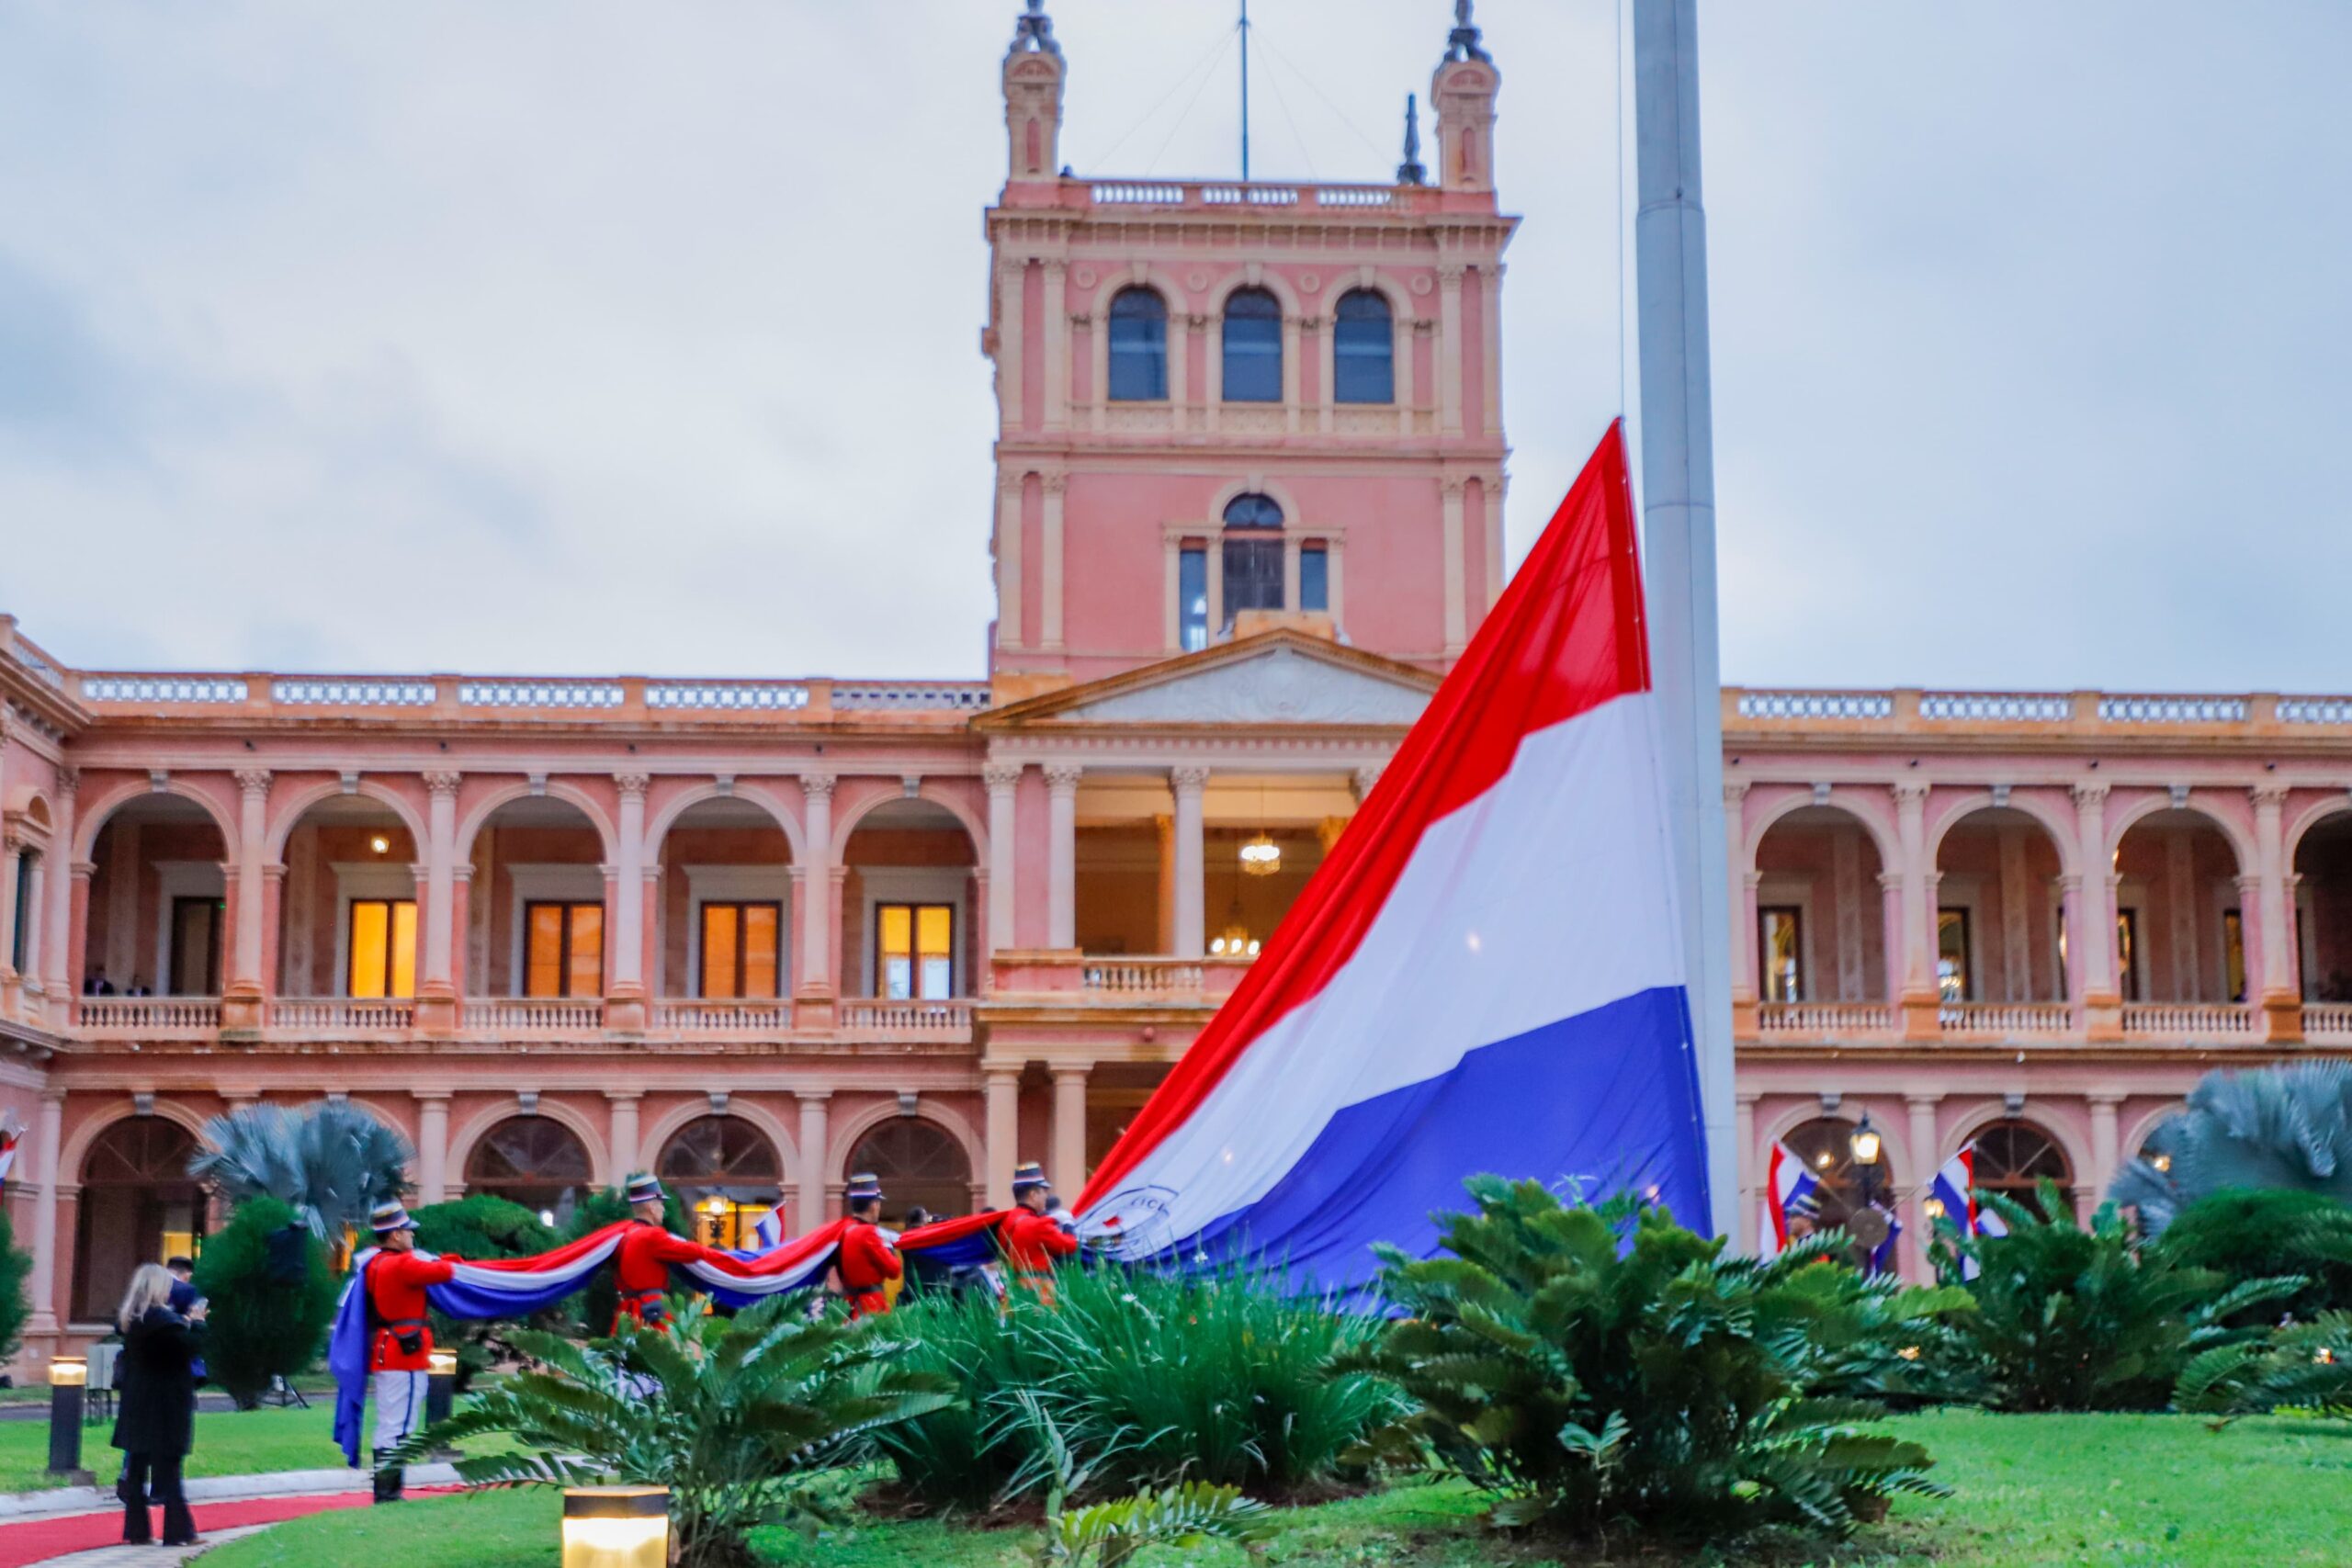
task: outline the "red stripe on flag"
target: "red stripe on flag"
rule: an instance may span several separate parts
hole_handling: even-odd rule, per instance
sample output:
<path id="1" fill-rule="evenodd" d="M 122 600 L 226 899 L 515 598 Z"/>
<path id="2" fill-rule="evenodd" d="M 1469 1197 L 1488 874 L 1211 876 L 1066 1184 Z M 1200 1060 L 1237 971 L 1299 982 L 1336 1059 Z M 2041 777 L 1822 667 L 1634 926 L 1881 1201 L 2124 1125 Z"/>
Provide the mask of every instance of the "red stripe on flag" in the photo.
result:
<path id="1" fill-rule="evenodd" d="M 1077 1206 L 1081 1213 L 1121 1188 L 1136 1167 L 1196 1110 L 1245 1051 L 1275 1022 L 1316 996 L 1355 952 L 1431 824 L 1483 795 L 1507 773 L 1524 737 L 1650 686 L 1642 590 L 1621 421 L 1613 423 L 1518 572 L 1406 739 L 1370 796 L 1232 994 L 1094 1173 Z"/>
<path id="2" fill-rule="evenodd" d="M 1012 1210 L 999 1210 L 936 1222 L 900 1233 L 897 1246 L 900 1252 L 920 1251 L 965 1239 L 978 1232 L 994 1228 L 1012 1213 Z"/>
<path id="3" fill-rule="evenodd" d="M 540 1254 L 521 1258 L 464 1260 L 469 1268 L 503 1272 L 534 1272 L 560 1270 L 614 1239 L 632 1222 L 623 1221 L 595 1230 L 570 1243 Z"/>

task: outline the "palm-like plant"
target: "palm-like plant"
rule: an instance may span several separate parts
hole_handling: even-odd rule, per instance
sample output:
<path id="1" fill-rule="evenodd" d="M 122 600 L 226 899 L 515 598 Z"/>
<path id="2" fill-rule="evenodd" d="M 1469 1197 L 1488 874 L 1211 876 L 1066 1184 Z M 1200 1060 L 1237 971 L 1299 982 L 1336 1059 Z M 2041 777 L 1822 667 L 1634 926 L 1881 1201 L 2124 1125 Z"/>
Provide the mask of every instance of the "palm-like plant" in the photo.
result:
<path id="1" fill-rule="evenodd" d="M 257 1105 L 209 1119 L 202 1130 L 206 1145 L 189 1161 L 190 1175 L 217 1182 L 233 1203 L 262 1194 L 285 1202 L 315 1235 L 332 1241 L 366 1222 L 374 1204 L 401 1194 L 413 1151 L 405 1138 L 346 1102 L 322 1100 L 297 1111 L 277 1105 Z"/>
<path id="2" fill-rule="evenodd" d="M 1947 1282 L 1958 1282 L 1973 1260 L 1978 1271 L 1966 1282 L 1977 1309 L 1953 1320 L 1962 1351 L 1987 1382 L 1990 1403 L 2015 1411 L 2161 1409 L 2189 1359 L 2205 1350 L 2256 1337 L 2257 1331 L 2231 1326 L 2230 1320 L 2251 1308 L 2290 1297 L 2307 1282 L 2300 1277 L 2250 1279 L 2230 1286 L 2219 1272 L 2185 1264 L 2164 1247 L 2137 1247 L 2111 1202 L 2099 1208 L 2087 1227 L 2079 1224 L 2057 1183 L 2044 1179 L 2040 1189 L 2041 1213 L 1997 1192 L 1981 1198 L 2009 1227 L 2006 1235 L 1939 1236 L 1935 1251 L 1937 1268 Z"/>
<path id="3" fill-rule="evenodd" d="M 2140 1156 L 2120 1171 L 2108 1192 L 2109 1201 L 2136 1209 L 2144 1233 L 2159 1235 L 2183 1208 L 2216 1191 L 2232 1189 L 2290 1189 L 2321 1193 L 2352 1203 L 2352 1064 L 2327 1059 L 2245 1071 L 2208 1073 L 2189 1094 L 2186 1109 L 2159 1124 Z"/>
<path id="4" fill-rule="evenodd" d="M 2352 1416 L 2352 1311 L 2330 1311 L 2309 1322 L 2287 1324 L 2274 1330 L 2266 1341 L 2221 1346 L 2196 1358 L 2186 1369 L 2176 1390 L 2176 1401 L 2183 1410 L 2226 1415 L 2260 1413 L 2284 1407 L 2341 1417 Z"/>
<path id="5" fill-rule="evenodd" d="M 808 1319 L 804 1304 L 776 1297 L 727 1320 L 691 1303 L 675 1318 L 674 1332 L 635 1330 L 584 1345 L 553 1334 L 519 1330 L 512 1342 L 539 1365 L 506 1379 L 456 1416 L 416 1435 L 399 1452 L 403 1463 L 482 1433 L 511 1433 L 523 1450 L 458 1461 L 460 1480 L 483 1487 L 622 1483 L 668 1486 L 677 1568 L 722 1568 L 752 1562 L 747 1532 L 763 1523 L 810 1526 L 834 1517 L 817 1487 L 825 1473 L 864 1457 L 869 1434 L 948 1404 L 942 1380 L 893 1364 L 907 1347 L 888 1334 L 888 1322 L 854 1325 L 833 1316 Z"/>

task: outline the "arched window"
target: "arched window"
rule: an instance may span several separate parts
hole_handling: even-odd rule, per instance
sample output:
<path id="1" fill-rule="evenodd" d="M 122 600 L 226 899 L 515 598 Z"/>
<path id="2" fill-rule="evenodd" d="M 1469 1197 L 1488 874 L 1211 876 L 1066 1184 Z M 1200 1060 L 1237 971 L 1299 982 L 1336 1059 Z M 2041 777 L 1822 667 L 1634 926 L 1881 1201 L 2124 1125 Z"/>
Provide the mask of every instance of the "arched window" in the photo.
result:
<path id="1" fill-rule="evenodd" d="M 971 1168 L 962 1145 L 943 1127 L 918 1117 L 898 1117 L 876 1126 L 860 1139 L 850 1156 L 848 1172 L 876 1174 L 885 1193 L 884 1221 L 894 1225 L 902 1221 L 910 1206 L 920 1205 L 935 1219 L 961 1215 L 971 1204 Z"/>
<path id="2" fill-rule="evenodd" d="M 579 1196 L 591 1183 L 590 1156 L 579 1138 L 560 1122 L 543 1116 L 516 1116 L 499 1122 L 478 1141 L 468 1156 L 465 1176 L 468 1190 L 502 1198 L 531 1210 L 550 1226 L 567 1224 Z"/>
<path id="3" fill-rule="evenodd" d="M 1392 403 L 1394 400 L 1394 337 L 1391 312 L 1387 300 L 1376 291 L 1359 288 L 1344 294 L 1337 303 L 1334 323 L 1334 400 L 1340 403 Z"/>
<path id="4" fill-rule="evenodd" d="M 689 1122 L 673 1134 L 662 1149 L 656 1169 L 694 1217 L 698 1238 L 711 1246 L 734 1247 L 781 1198 L 781 1163 L 775 1146 L 750 1122 L 739 1117 L 710 1114 Z"/>
<path id="5" fill-rule="evenodd" d="M 8 961 L 11 967 L 21 974 L 28 968 L 31 947 L 31 934 L 38 913 L 35 908 L 34 888 L 40 854 L 27 851 L 18 856 L 14 891 L 16 917 L 11 933 Z"/>
<path id="6" fill-rule="evenodd" d="M 1853 1159 L 1852 1141 L 1857 1123 L 1841 1118 L 1823 1116 L 1802 1124 L 1786 1135 L 1782 1142 L 1804 1159 L 1820 1184 L 1815 1196 L 1824 1228 L 1841 1227 L 1864 1201 L 1864 1171 Z M 1891 1209 L 1895 1194 L 1895 1177 L 1889 1156 L 1883 1145 L 1875 1167 L 1870 1168 L 1867 1179 L 1870 1198 Z"/>
<path id="7" fill-rule="evenodd" d="M 1280 401 L 1283 396 L 1283 327 L 1281 305 L 1272 294 L 1261 288 L 1243 288 L 1227 297 L 1223 321 L 1223 368 L 1222 395 L 1225 401 Z"/>
<path id="8" fill-rule="evenodd" d="M 72 1315 L 76 1321 L 111 1320 L 133 1273 L 141 1264 L 167 1262 L 172 1257 L 195 1257 L 200 1249 L 206 1216 L 206 1194 L 187 1170 L 197 1145 L 191 1134 L 178 1123 L 160 1116 L 135 1116 L 113 1123 L 99 1134 L 82 1162 Z"/>
<path id="9" fill-rule="evenodd" d="M 1972 1181 L 1978 1191 L 1999 1191 L 2046 1218 L 2037 1187 L 2044 1177 L 2057 1181 L 2070 1206 L 2073 1202 L 2071 1168 L 2062 1148 L 2041 1128 L 2021 1121 L 2001 1121 L 1977 1133 Z"/>
<path id="10" fill-rule="evenodd" d="M 1167 339 L 1167 308 L 1159 292 L 1140 286 L 1124 288 L 1113 299 L 1108 314 L 1108 397 L 1113 400 L 1157 400 L 1168 398 Z"/>
<path id="11" fill-rule="evenodd" d="M 1222 558 L 1223 630 L 1230 633 L 1240 610 L 1283 608 L 1283 511 L 1269 496 L 1247 492 L 1233 499 L 1224 510 L 1225 535 Z"/>

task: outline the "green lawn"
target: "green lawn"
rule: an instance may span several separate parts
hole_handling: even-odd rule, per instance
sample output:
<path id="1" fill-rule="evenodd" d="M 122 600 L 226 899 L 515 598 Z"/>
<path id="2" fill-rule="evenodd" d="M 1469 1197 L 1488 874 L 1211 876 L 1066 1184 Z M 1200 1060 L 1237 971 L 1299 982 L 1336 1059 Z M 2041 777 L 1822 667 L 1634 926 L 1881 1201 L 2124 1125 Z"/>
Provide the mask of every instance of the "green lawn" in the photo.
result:
<path id="1" fill-rule="evenodd" d="M 1891 1520 L 1832 1552 L 1817 1549 L 1744 1561 L 1829 1562 L 1882 1568 L 2030 1568 L 2082 1562 L 2169 1568 L 2345 1563 L 2352 1549 L 2352 1427 L 2315 1422 L 2245 1421 L 2216 1435 L 2194 1419 L 2165 1416 L 1997 1416 L 1959 1412 L 1906 1417 L 1896 1425 L 1930 1445 L 1957 1495 L 1946 1502 L 1903 1501 Z M 557 1499 L 549 1493 L 509 1493 L 413 1502 L 394 1510 L 356 1510 L 302 1519 L 227 1545 L 207 1557 L 207 1568 L 377 1568 L 395 1553 L 402 1568 L 550 1568 L 557 1559 Z M 1309 1568 L 1466 1568 L 1501 1562 L 1530 1568 L 1654 1564 L 1672 1560 L 1625 1550 L 1558 1553 L 1494 1541 L 1477 1529 L 1476 1498 L 1454 1486 L 1418 1486 L 1288 1514 L 1286 1530 L 1264 1550 L 1263 1562 Z M 966 1531 L 929 1523 L 875 1525 L 811 1543 L 785 1532 L 765 1532 L 759 1545 L 777 1568 L 1012 1568 L 1035 1561 L 1032 1530 Z M 1200 1568 L 1242 1568 L 1242 1552 L 1219 1546 L 1187 1558 Z"/>
<path id="2" fill-rule="evenodd" d="M 187 1473 L 192 1477 L 235 1475 L 267 1472 L 334 1468 L 345 1462 L 333 1437 L 333 1393 L 311 1393 L 310 1407 L 198 1414 Z M 46 1472 L 49 1426 L 44 1420 L 0 1421 L 0 1493 L 36 1490 L 62 1483 Z M 83 1427 L 83 1467 L 110 1480 L 119 1457 L 110 1446 L 111 1425 L 101 1423 Z M 480 1441 L 481 1451 L 506 1443 L 505 1438 L 492 1438 Z"/>

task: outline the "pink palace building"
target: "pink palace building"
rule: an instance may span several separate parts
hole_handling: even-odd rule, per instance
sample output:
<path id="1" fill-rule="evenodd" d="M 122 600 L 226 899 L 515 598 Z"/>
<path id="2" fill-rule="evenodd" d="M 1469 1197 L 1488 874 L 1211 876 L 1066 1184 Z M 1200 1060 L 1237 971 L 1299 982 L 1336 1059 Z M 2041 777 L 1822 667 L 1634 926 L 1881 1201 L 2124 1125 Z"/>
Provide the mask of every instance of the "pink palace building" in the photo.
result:
<path id="1" fill-rule="evenodd" d="M 984 342 L 1000 407 L 992 534 L 998 610 L 987 681 L 80 671 L 1 622 L 0 1106 L 26 1131 L 5 1198 L 36 1269 L 28 1365 L 96 1335 L 135 1263 L 194 1248 L 213 1215 L 186 1165 L 205 1118 L 245 1105 L 345 1097 L 413 1141 L 418 1201 L 496 1192 L 552 1213 L 640 1164 L 673 1180 L 718 1239 L 781 1199 L 796 1230 L 833 1213 L 849 1170 L 878 1170 L 895 1201 L 949 1213 L 1003 1200 L 1016 1159 L 1041 1159 L 1072 1189 L 1211 1014 L 1321 858 L 1503 583 L 1500 262 L 1516 221 L 1498 209 L 1490 161 L 1498 74 L 1473 27 L 1454 30 L 1429 89 L 1435 155 L 1370 186 L 1078 179 L 1059 171 L 1065 56 L 1035 7 L 1001 64 L 1010 177 L 986 218 L 992 258 Z M 1924 1176 L 1970 1139 L 1993 1186 L 2053 1176 L 2086 1204 L 2201 1073 L 2352 1044 L 2352 697 L 1909 691 L 1724 691 L 1743 1183 L 1784 1139 L 1852 1196 L 1846 1134 L 1867 1112 L 1914 1238 Z"/>

